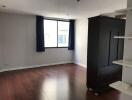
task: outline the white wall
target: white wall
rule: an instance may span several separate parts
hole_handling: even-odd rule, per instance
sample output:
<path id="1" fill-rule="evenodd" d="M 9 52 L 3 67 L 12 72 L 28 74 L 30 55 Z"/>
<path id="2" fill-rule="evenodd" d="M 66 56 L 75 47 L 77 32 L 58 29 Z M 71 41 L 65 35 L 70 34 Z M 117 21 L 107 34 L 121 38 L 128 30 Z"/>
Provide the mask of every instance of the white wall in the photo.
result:
<path id="1" fill-rule="evenodd" d="M 75 63 L 76 63 L 85 67 L 87 67 L 87 47 L 88 33 L 88 19 L 87 18 L 83 18 L 81 19 L 77 19 L 76 24 L 76 29 L 75 44 Z"/>
<path id="2" fill-rule="evenodd" d="M 0 16 L 0 27 L 1 25 L 0 33 L 0 37 L 2 37 L 2 46 L 3 44 L 2 51 L 2 57 L 3 61 L 1 62 L 5 65 L 2 67 L 0 67 L 0 69 L 13 68 L 15 66 L 19 67 L 18 66 L 22 67 L 34 65 L 40 65 L 45 64 L 45 65 L 49 64 L 66 63 L 73 62 L 73 51 L 68 51 L 68 49 L 66 48 L 58 48 L 46 49 L 46 51 L 42 53 L 37 53 L 36 50 L 36 20 L 35 16 L 26 15 L 8 14 L 1 13 Z M 0 43 L 0 47 L 1 49 L 1 45 Z"/>
<path id="3" fill-rule="evenodd" d="M 132 61 L 132 40 L 125 40 L 124 47 L 124 60 L 131 61 Z M 127 14 L 126 26 L 126 30 L 125 34 L 128 35 L 126 34 L 131 34 L 132 36 L 132 11 L 128 11 Z M 123 68 L 123 81 L 125 81 L 132 84 L 132 69 L 130 68 Z M 131 7 L 132 7 L 132 0 L 128 0 L 128 8 Z"/>

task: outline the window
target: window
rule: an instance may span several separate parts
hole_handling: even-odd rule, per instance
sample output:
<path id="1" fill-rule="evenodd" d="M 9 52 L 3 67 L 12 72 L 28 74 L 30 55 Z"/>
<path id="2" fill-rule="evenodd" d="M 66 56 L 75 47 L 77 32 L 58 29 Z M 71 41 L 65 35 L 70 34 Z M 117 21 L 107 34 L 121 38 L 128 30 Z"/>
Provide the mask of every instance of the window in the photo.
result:
<path id="1" fill-rule="evenodd" d="M 58 21 L 58 47 L 68 47 L 69 33 L 69 22 Z"/>
<path id="2" fill-rule="evenodd" d="M 69 33 L 69 23 L 68 21 L 64 21 L 50 20 L 44 19 L 44 32 L 45 36 L 44 34 L 45 42 L 45 47 L 68 47 Z"/>
<path id="3" fill-rule="evenodd" d="M 57 22 L 53 20 L 44 20 L 44 31 L 45 43 L 45 47 L 57 47 Z"/>

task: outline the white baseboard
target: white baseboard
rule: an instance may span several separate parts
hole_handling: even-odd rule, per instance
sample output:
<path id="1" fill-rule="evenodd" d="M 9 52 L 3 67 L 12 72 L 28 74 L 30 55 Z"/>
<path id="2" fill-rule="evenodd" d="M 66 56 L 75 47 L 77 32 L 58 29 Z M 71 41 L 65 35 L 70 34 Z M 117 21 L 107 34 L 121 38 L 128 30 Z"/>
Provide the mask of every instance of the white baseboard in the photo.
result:
<path id="1" fill-rule="evenodd" d="M 75 63 L 72 61 L 68 61 L 70 62 L 61 62 L 57 63 L 45 64 L 37 65 L 25 66 L 26 67 L 18 66 L 14 66 L 14 69 L 12 65 L 8 65 L 8 66 L 12 66 L 12 68 L 8 68 L 0 70 L 0 72 L 10 71 L 17 70 L 26 69 L 33 68 L 42 67 L 55 65 L 64 64 L 71 63 Z"/>
<path id="2" fill-rule="evenodd" d="M 74 63 L 78 65 L 79 65 L 84 68 L 87 68 L 87 65 L 81 63 L 75 62 Z"/>

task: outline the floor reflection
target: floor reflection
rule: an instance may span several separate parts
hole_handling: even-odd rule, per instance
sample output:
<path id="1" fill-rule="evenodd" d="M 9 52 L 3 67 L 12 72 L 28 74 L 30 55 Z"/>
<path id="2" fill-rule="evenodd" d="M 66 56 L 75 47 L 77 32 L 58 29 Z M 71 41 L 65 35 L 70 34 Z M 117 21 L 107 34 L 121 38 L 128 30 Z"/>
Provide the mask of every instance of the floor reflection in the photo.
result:
<path id="1" fill-rule="evenodd" d="M 61 75 L 63 76 L 49 78 L 45 79 L 44 80 L 42 84 L 41 95 L 41 99 L 39 100 L 47 100 L 48 97 L 48 100 L 69 100 L 69 81 L 68 83 L 69 80 L 67 76 L 65 75 Z"/>

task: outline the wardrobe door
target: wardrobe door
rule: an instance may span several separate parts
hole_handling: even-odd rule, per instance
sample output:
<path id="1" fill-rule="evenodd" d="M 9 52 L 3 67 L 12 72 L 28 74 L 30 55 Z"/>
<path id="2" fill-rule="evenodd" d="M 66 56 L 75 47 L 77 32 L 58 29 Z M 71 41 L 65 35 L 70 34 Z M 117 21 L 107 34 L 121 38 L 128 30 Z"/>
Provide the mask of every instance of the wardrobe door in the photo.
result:
<path id="1" fill-rule="evenodd" d="M 113 61 L 123 59 L 124 44 L 124 40 L 122 39 L 115 39 L 114 36 L 124 36 L 125 30 L 125 20 L 123 20 L 119 21 L 117 23 L 117 20 L 114 24 L 114 28 L 112 25 L 111 27 L 111 31 L 112 29 L 110 36 L 111 34 L 110 39 L 110 48 L 109 61 L 109 65 L 110 65 L 114 64 L 112 63 Z"/>
<path id="2" fill-rule="evenodd" d="M 93 68 L 91 69 L 95 68 L 96 69 L 98 61 L 97 62 L 98 58 L 98 49 L 99 35 L 99 30 L 98 32 L 99 28 L 98 18 L 90 18 L 89 21 L 89 26 L 88 30 L 89 28 L 88 33 L 88 54 L 87 58 L 88 56 L 87 63 L 88 61 L 87 65 L 88 63 L 88 68 Z"/>
<path id="3" fill-rule="evenodd" d="M 118 60 L 119 60 L 123 59 L 124 45 L 124 39 L 118 39 Z M 125 34 L 125 21 L 126 20 L 122 21 L 120 25 L 121 25 L 121 26 L 118 32 L 119 34 L 119 36 L 124 36 Z"/>
<path id="4" fill-rule="evenodd" d="M 110 33 L 110 42 L 109 47 L 110 45 L 109 50 L 109 64 L 107 65 L 112 65 L 113 63 L 112 62 L 118 59 L 118 41 L 119 43 L 118 39 L 115 39 L 114 36 L 118 36 L 119 35 L 118 31 L 113 29 Z"/>
<path id="5" fill-rule="evenodd" d="M 98 57 L 99 61 L 98 63 L 100 67 L 104 67 L 108 65 L 109 58 L 108 60 L 109 52 L 109 42 L 110 32 L 108 28 L 106 27 L 108 26 L 101 26 L 100 31 L 100 36 L 99 40 L 100 38 L 99 43 L 99 59 Z"/>

